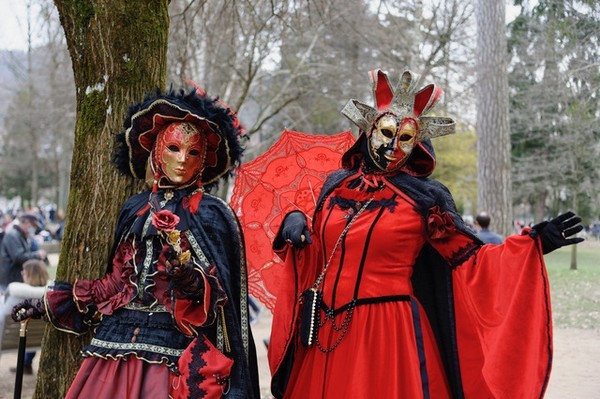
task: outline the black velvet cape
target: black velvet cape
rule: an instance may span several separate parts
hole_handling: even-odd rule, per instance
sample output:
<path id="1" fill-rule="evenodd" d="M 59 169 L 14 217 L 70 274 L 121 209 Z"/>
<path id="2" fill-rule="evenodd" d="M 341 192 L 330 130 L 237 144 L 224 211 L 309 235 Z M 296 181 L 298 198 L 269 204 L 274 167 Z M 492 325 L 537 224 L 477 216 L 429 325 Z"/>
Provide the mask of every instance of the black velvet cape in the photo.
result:
<path id="1" fill-rule="evenodd" d="M 205 192 L 196 215 L 184 209 L 178 204 L 175 211 L 181 218 L 178 228 L 189 228 L 211 265 L 215 266 L 218 279 L 228 298 L 225 310 L 227 331 L 231 347 L 231 353 L 225 353 L 228 357 L 233 358 L 234 363 L 230 378 L 231 388 L 226 398 L 259 398 L 258 372 L 255 346 L 248 320 L 247 295 L 247 281 L 244 242 L 239 222 L 230 207 L 222 200 Z M 147 206 L 150 192 L 144 192 L 130 198 L 122 207 L 116 226 L 115 241 L 110 258 L 111 261 L 118 245 L 135 227 L 137 221 L 146 218 L 148 210 L 140 217 L 136 214 Z M 216 323 L 199 329 L 199 333 L 204 333 L 216 345 L 217 328 Z M 107 273 L 112 270 L 112 263 L 108 262 Z M 185 193 L 175 191 L 176 195 Z"/>

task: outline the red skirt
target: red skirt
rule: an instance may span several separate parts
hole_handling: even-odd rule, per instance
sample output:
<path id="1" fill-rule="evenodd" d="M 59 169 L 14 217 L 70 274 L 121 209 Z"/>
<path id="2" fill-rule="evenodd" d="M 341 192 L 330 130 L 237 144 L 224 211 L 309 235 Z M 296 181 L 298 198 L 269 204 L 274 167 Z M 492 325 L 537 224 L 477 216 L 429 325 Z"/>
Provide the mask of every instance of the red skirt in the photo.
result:
<path id="1" fill-rule="evenodd" d="M 438 399 L 450 398 L 449 388 L 431 328 L 424 311 L 414 299 L 410 301 L 389 302 L 356 307 L 348 331 L 337 347 L 329 353 L 324 353 L 314 346 L 307 350 L 300 345 L 296 354 L 296 358 L 285 396 L 286 399 L 322 399 L 355 398 L 359 399 L 382 398 L 404 398 L 417 399 L 427 397 Z M 339 338 L 341 331 L 335 331 L 329 322 L 319 329 L 319 341 L 324 349 L 332 348 Z M 336 326 L 341 324 L 345 314 L 341 314 L 336 317 Z"/>
<path id="2" fill-rule="evenodd" d="M 154 364 L 146 362 L 131 355 L 124 359 L 105 359 L 93 357 L 85 358 L 67 394 L 65 399 L 77 398 L 110 399 L 169 398 L 169 369 L 163 364 Z"/>

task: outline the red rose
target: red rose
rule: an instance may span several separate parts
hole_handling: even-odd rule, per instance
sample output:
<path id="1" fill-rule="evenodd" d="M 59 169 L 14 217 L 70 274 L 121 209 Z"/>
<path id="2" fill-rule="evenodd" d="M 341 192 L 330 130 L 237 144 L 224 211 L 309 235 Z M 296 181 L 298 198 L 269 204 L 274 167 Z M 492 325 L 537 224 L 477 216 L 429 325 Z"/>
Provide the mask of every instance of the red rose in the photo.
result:
<path id="1" fill-rule="evenodd" d="M 173 231 L 180 221 L 179 217 L 168 210 L 160 210 L 162 211 L 152 214 L 152 224 L 159 230 L 169 233 Z"/>
<path id="2" fill-rule="evenodd" d="M 430 239 L 440 239 L 448 237 L 455 227 L 452 218 L 449 214 L 445 212 L 441 212 L 439 206 L 435 206 L 430 209 L 429 215 L 427 221 L 427 229 Z"/>

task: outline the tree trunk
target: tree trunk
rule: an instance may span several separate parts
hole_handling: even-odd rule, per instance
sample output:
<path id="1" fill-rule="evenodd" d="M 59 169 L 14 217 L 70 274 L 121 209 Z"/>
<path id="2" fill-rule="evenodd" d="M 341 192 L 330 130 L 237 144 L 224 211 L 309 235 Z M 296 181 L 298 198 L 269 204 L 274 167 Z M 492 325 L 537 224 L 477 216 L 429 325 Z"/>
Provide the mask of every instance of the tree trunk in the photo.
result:
<path id="1" fill-rule="evenodd" d="M 121 205 L 139 186 L 131 181 L 119 176 L 111 163 L 111 157 L 114 134 L 120 131 L 129 104 L 142 99 L 144 93 L 156 87 L 164 88 L 166 73 L 166 55 L 169 23 L 168 0 L 157 1 L 131 0 L 55 0 L 65 34 L 72 61 L 76 88 L 77 113 L 66 227 L 62 245 L 56 280 L 70 280 L 102 277 L 107 264 L 107 257 L 113 242 L 114 225 Z M 36 389 L 35 398 L 55 398 L 64 397 L 79 366 L 81 359 L 80 350 L 90 336 L 76 337 L 48 328 L 45 335 Z"/>
<path id="2" fill-rule="evenodd" d="M 27 115 L 26 127 L 27 125 L 27 133 L 30 138 L 30 144 L 31 158 L 30 162 L 31 174 L 31 198 L 30 207 L 38 206 L 39 176 L 39 162 L 38 158 L 39 144 L 39 138 L 33 123 L 34 117 L 30 111 Z M 31 3 L 27 2 L 27 40 L 28 44 L 27 57 L 27 78 L 28 86 L 27 109 L 31 110 L 35 108 L 33 106 L 34 90 L 34 84 L 33 65 L 32 61 L 33 51 L 32 38 Z"/>
<path id="3" fill-rule="evenodd" d="M 512 220 L 511 177 L 510 153 L 511 149 L 510 138 L 508 106 L 507 49 L 505 26 L 505 5 L 503 1 L 489 0 L 477 0 L 476 8 L 477 30 L 477 41 L 476 64 L 477 75 L 476 96 L 477 101 L 478 173 L 478 207 L 480 211 L 487 211 L 491 217 L 493 229 L 505 236 L 509 234 Z"/>
<path id="4" fill-rule="evenodd" d="M 547 190 L 540 192 L 536 196 L 534 200 L 534 213 L 533 211 L 534 219 L 534 223 L 538 223 L 544 220 L 545 215 L 546 211 L 546 201 L 548 194 Z"/>
<path id="5" fill-rule="evenodd" d="M 577 270 L 577 245 L 571 245 L 570 271 L 571 270 Z M 573 208 L 574 212 L 577 212 L 578 206 L 578 192 L 574 190 L 573 199 Z"/>

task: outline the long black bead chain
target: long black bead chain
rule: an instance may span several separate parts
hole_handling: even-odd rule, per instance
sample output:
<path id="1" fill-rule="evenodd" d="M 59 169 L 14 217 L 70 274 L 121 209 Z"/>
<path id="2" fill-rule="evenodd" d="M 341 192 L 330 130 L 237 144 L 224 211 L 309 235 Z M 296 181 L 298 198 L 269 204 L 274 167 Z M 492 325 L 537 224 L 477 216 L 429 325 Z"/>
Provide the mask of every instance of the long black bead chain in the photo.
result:
<path id="1" fill-rule="evenodd" d="M 329 353 L 333 351 L 341 342 L 345 336 L 349 328 L 352 319 L 353 313 L 356 305 L 356 301 L 354 298 L 349 304 L 349 308 L 346 310 L 343 321 L 339 327 L 336 327 L 335 325 L 333 312 L 329 313 L 325 313 L 325 317 L 324 320 L 319 322 L 319 327 L 316 332 L 316 343 L 319 350 L 324 353 Z M 333 329 L 337 332 L 342 331 L 338 337 L 335 342 L 332 346 L 328 348 L 324 348 L 321 344 L 319 338 L 319 334 L 320 328 L 326 324 L 328 320 L 332 320 L 331 321 Z"/>
<path id="2" fill-rule="evenodd" d="M 335 325 L 335 317 L 332 309 L 325 313 L 325 317 L 323 320 L 319 319 L 318 327 L 315 333 L 317 346 L 319 350 L 325 353 L 328 353 L 334 350 L 341 342 L 348 330 L 352 317 L 356 301 L 354 298 L 350 303 L 343 320 L 339 327 Z M 313 286 L 316 290 L 320 285 L 324 278 L 327 270 L 338 247 L 347 233 L 351 226 L 356 220 L 367 208 L 374 201 L 375 194 L 373 194 L 361 207 L 354 215 L 338 238 L 330 256 L 321 273 L 318 277 Z M 328 320 L 331 320 L 332 328 L 337 332 L 341 332 L 333 346 L 329 348 L 324 348 L 319 341 L 319 329 L 325 325 Z"/>

